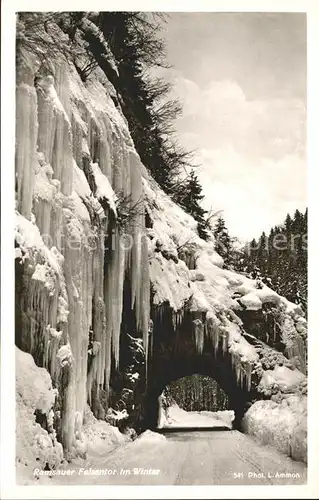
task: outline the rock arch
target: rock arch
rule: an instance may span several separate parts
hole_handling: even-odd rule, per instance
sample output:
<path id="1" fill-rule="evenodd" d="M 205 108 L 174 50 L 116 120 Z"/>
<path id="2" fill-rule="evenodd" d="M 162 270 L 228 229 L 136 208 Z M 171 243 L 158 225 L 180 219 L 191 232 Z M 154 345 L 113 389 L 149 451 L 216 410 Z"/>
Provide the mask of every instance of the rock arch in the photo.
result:
<path id="1" fill-rule="evenodd" d="M 235 411 L 234 427 L 239 428 L 243 416 L 251 401 L 258 398 L 257 389 L 257 373 L 254 372 L 252 377 L 253 368 L 258 366 L 258 355 L 246 361 L 239 359 L 239 354 L 228 349 L 229 334 L 225 326 L 221 324 L 217 318 L 205 313 L 195 313 L 186 309 L 175 315 L 168 306 L 164 305 L 152 312 L 154 317 L 152 354 L 149 365 L 147 388 L 145 403 L 144 427 L 156 429 L 159 409 L 158 399 L 167 384 L 173 381 L 189 375 L 197 374 L 209 376 L 215 379 L 228 398 L 230 407 Z"/>
<path id="2" fill-rule="evenodd" d="M 158 399 L 165 387 L 171 382 L 189 375 L 197 374 L 209 376 L 215 380 L 228 397 L 229 401 L 229 408 L 234 410 L 235 416 L 234 427 L 239 428 L 243 416 L 249 404 L 256 396 L 256 392 L 252 390 L 248 391 L 246 386 L 242 387 L 237 382 L 235 373 L 232 369 L 231 362 L 228 355 L 224 357 L 220 355 L 215 356 L 211 353 L 199 354 L 186 357 L 159 358 L 153 368 L 148 387 L 145 409 L 145 427 L 155 429 L 157 426 L 159 407 Z"/>

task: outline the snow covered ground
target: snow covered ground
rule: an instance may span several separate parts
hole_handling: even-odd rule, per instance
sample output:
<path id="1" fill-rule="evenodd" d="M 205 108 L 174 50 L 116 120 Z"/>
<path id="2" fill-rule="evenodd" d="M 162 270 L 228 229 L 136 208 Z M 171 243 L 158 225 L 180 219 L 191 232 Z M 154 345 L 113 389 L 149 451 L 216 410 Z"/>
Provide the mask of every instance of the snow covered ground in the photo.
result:
<path id="1" fill-rule="evenodd" d="M 19 484 L 32 484 L 37 475 L 33 473 L 35 469 L 43 470 L 48 468 L 55 470 L 66 463 L 61 443 L 57 441 L 57 436 L 54 427 L 54 415 L 53 408 L 58 395 L 57 390 L 53 388 L 51 378 L 47 370 L 36 365 L 32 356 L 16 348 L 16 435 L 17 439 L 16 454 L 17 480 Z M 78 457 L 74 463 L 85 463 L 88 454 L 102 455 L 130 441 L 130 436 L 122 434 L 117 428 L 104 421 L 96 419 L 87 406 L 84 417 L 84 426 L 80 425 L 79 417 L 76 413 L 75 432 L 75 444 Z"/>
<path id="2" fill-rule="evenodd" d="M 162 409 L 161 420 L 160 418 L 159 428 L 174 427 L 182 428 L 183 427 L 216 427 L 225 426 L 232 430 L 232 422 L 235 416 L 233 410 L 213 412 L 205 411 L 191 411 L 189 412 L 182 409 L 177 405 L 172 405 L 164 412 Z"/>
<path id="3" fill-rule="evenodd" d="M 168 433 L 166 437 L 153 432 L 147 431 L 134 441 L 119 447 L 113 452 L 98 453 L 93 448 L 86 460 L 65 464 L 59 469 L 59 473 L 51 474 L 46 470 L 35 483 L 41 485 L 129 485 L 190 485 L 203 484 L 238 485 L 305 484 L 307 471 L 305 465 L 294 461 L 283 455 L 273 448 L 257 444 L 252 438 L 237 431 L 190 431 L 186 429 L 181 432 Z"/>

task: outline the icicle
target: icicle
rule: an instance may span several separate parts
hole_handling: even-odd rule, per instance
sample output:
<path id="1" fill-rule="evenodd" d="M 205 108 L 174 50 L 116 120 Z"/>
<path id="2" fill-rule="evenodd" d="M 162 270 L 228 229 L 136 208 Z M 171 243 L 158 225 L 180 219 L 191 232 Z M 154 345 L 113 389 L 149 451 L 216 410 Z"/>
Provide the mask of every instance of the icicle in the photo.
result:
<path id="1" fill-rule="evenodd" d="M 123 292 L 125 264 L 125 251 L 121 242 L 120 233 L 117 231 L 115 239 L 115 251 L 114 260 L 111 264 L 112 283 L 112 287 L 109 292 L 112 294 L 112 350 L 115 360 L 116 369 L 118 368 L 119 362 L 119 351 L 120 335 L 122 315 L 123 297 Z"/>
<path id="2" fill-rule="evenodd" d="M 241 366 L 240 362 L 237 358 L 236 356 L 235 361 L 235 366 L 236 378 L 237 382 L 239 382 L 241 373 Z"/>
<path id="3" fill-rule="evenodd" d="M 148 352 L 149 348 L 148 345 L 150 317 L 150 281 L 149 274 L 148 251 L 148 245 L 147 238 L 145 235 L 142 240 L 142 244 L 141 259 L 142 260 L 141 267 L 140 297 L 140 301 L 141 305 L 140 310 L 141 319 L 140 321 L 143 338 L 143 343 L 145 351 L 146 359 L 146 365 L 147 367 L 148 356 Z"/>
<path id="4" fill-rule="evenodd" d="M 211 341 L 213 348 L 214 353 L 216 354 L 218 348 L 220 335 L 219 328 L 220 323 L 216 316 L 212 313 L 208 312 L 206 317 L 205 328 L 204 332 L 208 339 Z"/>
<path id="5" fill-rule="evenodd" d="M 71 124 L 54 87 L 54 81 L 53 77 L 49 75 L 37 81 L 38 111 L 39 130 L 38 139 L 38 144 L 39 150 L 44 154 L 46 161 L 54 168 L 54 177 L 60 181 L 63 194 L 70 195 L 72 188 L 72 177 L 73 169 L 71 168 L 72 160 L 72 139 Z M 63 82 L 67 87 L 67 79 Z"/>
<path id="6" fill-rule="evenodd" d="M 31 215 L 34 180 L 34 176 L 36 168 L 37 158 L 36 160 L 38 124 L 37 115 L 37 98 L 35 88 L 28 83 L 34 81 L 34 74 L 36 71 L 36 67 L 31 69 L 31 65 L 27 65 L 23 64 L 22 68 L 17 68 L 16 108 L 16 152 L 15 156 L 17 179 L 17 193 L 18 209 L 21 214 L 30 219 Z"/>
<path id="7" fill-rule="evenodd" d="M 227 329 L 224 327 L 220 327 L 220 328 L 222 331 L 222 349 L 223 353 L 226 353 L 228 348 L 228 334 L 229 336 Z"/>
<path id="8" fill-rule="evenodd" d="M 131 274 L 131 298 L 132 308 L 134 307 L 136 296 L 140 287 L 140 282 L 141 274 L 140 270 L 141 266 L 141 227 L 144 217 L 141 217 L 141 212 L 142 208 L 141 204 L 142 200 L 142 193 L 141 170 L 140 161 L 135 152 L 133 150 L 130 156 L 130 169 L 131 187 L 130 185 L 131 203 L 130 210 L 132 210 L 131 228 L 134 240 L 132 251 Z"/>
<path id="9" fill-rule="evenodd" d="M 177 320 L 176 315 L 177 317 L 177 314 L 174 310 L 172 313 L 172 320 L 174 331 L 176 331 Z"/>
<path id="10" fill-rule="evenodd" d="M 204 326 L 201 320 L 200 319 L 196 319 L 192 321 L 192 322 L 194 330 L 195 341 L 195 345 L 196 351 L 198 354 L 202 354 L 204 346 Z"/>
<path id="11" fill-rule="evenodd" d="M 104 102 L 99 106 L 99 100 L 94 98 L 95 88 L 84 87 L 68 64 L 54 65 L 55 78 L 48 76 L 36 79 L 36 91 L 33 85 L 36 68 L 32 61 L 32 68 L 22 64 L 17 82 L 17 165 L 18 207 L 29 219 L 33 208 L 37 225 L 41 232 L 51 235 L 50 249 L 52 245 L 60 249 L 64 257 L 62 277 L 51 294 L 42 284 L 29 278 L 30 270 L 25 266 L 23 277 L 27 291 L 23 312 L 28 319 L 25 332 L 20 332 L 32 352 L 43 354 L 43 363 L 50 371 L 56 382 L 60 380 L 61 370 L 57 357 L 60 344 L 70 343 L 73 359 L 71 365 L 67 387 L 63 387 L 61 392 L 63 429 L 63 444 L 71 451 L 74 434 L 74 417 L 77 413 L 81 422 L 87 400 L 91 401 L 103 386 L 109 392 L 112 352 L 117 366 L 119 362 L 119 344 L 123 307 L 123 287 L 125 270 L 131 269 L 132 305 L 135 309 L 136 319 L 147 357 L 149 337 L 152 346 L 152 339 L 150 323 L 150 282 L 148 272 L 148 250 L 147 239 L 144 234 L 144 214 L 141 210 L 142 198 L 141 165 L 121 116 L 117 120 L 115 107 L 110 103 L 111 115 Z M 115 247 L 113 257 L 105 268 L 102 244 L 106 235 L 103 229 L 91 226 L 88 220 L 84 221 L 74 212 L 73 189 L 73 174 L 74 158 L 81 169 L 84 151 L 94 161 L 98 162 L 102 172 L 108 177 L 115 191 L 131 199 L 130 209 L 134 212 L 128 230 L 134 241 L 132 250 L 125 253 L 120 244 L 119 231 L 115 237 Z M 36 193 L 35 171 L 39 172 L 40 166 L 48 173 L 50 164 L 54 172 L 48 183 L 56 187 L 56 194 L 50 200 Z M 89 329 L 94 327 L 94 340 L 100 343 L 100 351 L 93 357 L 90 371 L 87 376 Z M 161 305 L 155 313 L 156 323 L 162 322 L 168 310 Z M 85 243 L 92 237 L 96 238 L 98 248 L 93 250 Z M 81 243 L 78 249 L 68 244 L 74 236 L 79 237 Z M 183 318 L 183 312 L 177 312 L 175 318 L 176 329 Z M 61 247 L 61 237 L 66 245 Z"/>
<path id="12" fill-rule="evenodd" d="M 252 367 L 251 363 L 248 363 L 247 366 L 246 374 L 247 390 L 250 391 L 251 389 L 251 383 Z"/>
<path id="13" fill-rule="evenodd" d="M 243 388 L 244 375 L 244 371 L 242 366 L 241 365 L 240 363 L 240 387 Z"/>

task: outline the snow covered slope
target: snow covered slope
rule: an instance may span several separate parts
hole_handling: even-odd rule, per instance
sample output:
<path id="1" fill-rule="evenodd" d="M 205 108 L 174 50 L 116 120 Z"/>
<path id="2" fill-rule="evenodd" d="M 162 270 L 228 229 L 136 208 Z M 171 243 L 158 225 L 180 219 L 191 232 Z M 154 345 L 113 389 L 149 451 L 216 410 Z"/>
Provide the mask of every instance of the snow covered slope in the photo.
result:
<path id="1" fill-rule="evenodd" d="M 266 286 L 260 288 L 256 281 L 229 270 L 223 269 L 223 259 L 215 252 L 213 236 L 207 243 L 200 239 L 196 231 L 196 221 L 176 205 L 158 188 L 153 180 L 145 173 L 144 182 L 147 209 L 152 217 L 152 228 L 147 229 L 150 242 L 150 275 L 154 293 L 154 304 L 159 307 L 167 302 L 178 319 L 186 309 L 196 313 L 205 313 L 206 317 L 205 325 L 199 319 L 195 325 L 195 340 L 199 353 L 203 348 L 203 341 L 205 336 L 212 338 L 216 348 L 221 337 L 224 339 L 224 349 L 229 350 L 240 373 L 241 366 L 244 362 L 249 367 L 258 364 L 259 358 L 256 348 L 243 337 L 243 322 L 236 313 L 242 309 L 255 311 L 262 308 L 264 304 L 274 305 L 280 312 L 282 325 L 282 342 L 286 345 L 288 357 L 289 345 L 297 338 L 303 346 L 306 333 L 306 323 L 301 307 L 291 303 Z M 301 348 L 296 354 L 300 357 L 300 365 L 304 365 L 304 352 Z"/>

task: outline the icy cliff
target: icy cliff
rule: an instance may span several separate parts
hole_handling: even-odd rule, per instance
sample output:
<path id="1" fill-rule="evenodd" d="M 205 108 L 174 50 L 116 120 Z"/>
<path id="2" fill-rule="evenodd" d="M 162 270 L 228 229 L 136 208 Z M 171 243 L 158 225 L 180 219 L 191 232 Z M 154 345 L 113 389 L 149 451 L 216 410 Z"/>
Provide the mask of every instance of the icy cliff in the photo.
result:
<path id="1" fill-rule="evenodd" d="M 87 398 L 93 405 L 98 406 L 100 386 L 108 392 L 112 358 L 117 368 L 119 362 L 124 280 L 129 283 L 131 306 L 134 311 L 137 332 L 142 336 L 147 351 L 149 312 L 148 250 L 144 237 L 144 209 L 132 211 L 142 199 L 142 167 L 123 117 L 111 98 L 115 91 L 102 72 L 97 70 L 93 78 L 84 86 L 73 65 L 58 57 L 48 58 L 50 73 L 42 67 L 39 54 L 20 49 L 17 64 L 16 170 L 16 240 L 17 328 L 16 343 L 22 349 L 32 354 L 37 364 L 47 368 L 58 391 L 61 408 L 61 438 L 64 448 L 71 451 L 74 445 L 75 413 L 82 421 Z M 88 373 L 88 359 L 90 355 L 90 368 Z"/>

